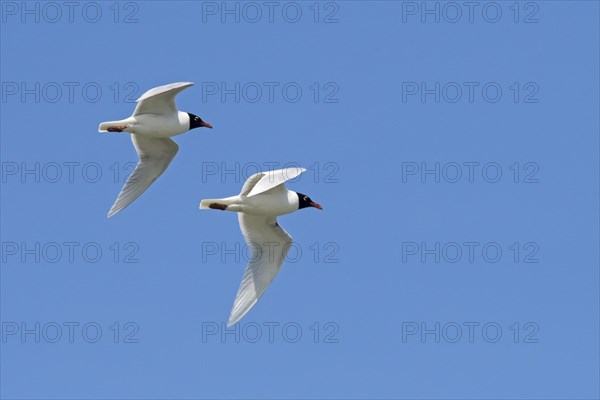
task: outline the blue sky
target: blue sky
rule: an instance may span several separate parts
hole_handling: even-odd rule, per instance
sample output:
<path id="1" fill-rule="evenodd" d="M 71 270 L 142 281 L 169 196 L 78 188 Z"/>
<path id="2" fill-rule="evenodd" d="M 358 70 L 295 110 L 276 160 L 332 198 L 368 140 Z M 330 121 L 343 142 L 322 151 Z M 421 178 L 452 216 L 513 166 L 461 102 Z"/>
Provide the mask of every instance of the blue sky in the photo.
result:
<path id="1" fill-rule="evenodd" d="M 598 398 L 599 348 L 598 169 L 599 95 L 598 3 L 592 1 L 480 2 L 471 9 L 460 2 L 278 2 L 272 3 L 172 2 L 29 3 L 1 1 L 1 57 L 1 317 L 1 398 Z M 307 194 L 325 207 L 325 212 L 309 209 L 278 219 L 297 243 L 276 279 L 254 309 L 230 332 L 224 327 L 246 263 L 242 237 L 234 214 L 198 211 L 199 200 L 236 194 L 248 175 L 260 169 L 300 164 L 309 170 L 288 188 Z M 197 83 L 177 96 L 178 107 L 214 124 L 215 130 L 195 130 L 175 138 L 181 149 L 163 176 L 131 206 L 110 220 L 105 217 L 137 157 L 126 134 L 98 134 L 98 122 L 129 117 L 137 97 L 150 88 L 179 80 Z"/>

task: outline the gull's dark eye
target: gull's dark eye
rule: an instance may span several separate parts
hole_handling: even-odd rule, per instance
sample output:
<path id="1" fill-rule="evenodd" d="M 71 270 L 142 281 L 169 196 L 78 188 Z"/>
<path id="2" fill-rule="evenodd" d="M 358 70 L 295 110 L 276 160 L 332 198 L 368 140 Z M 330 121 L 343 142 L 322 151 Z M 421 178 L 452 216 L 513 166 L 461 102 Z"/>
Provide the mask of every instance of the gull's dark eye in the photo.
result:
<path id="1" fill-rule="evenodd" d="M 198 121 L 200 120 L 199 117 L 196 117 L 195 120 Z"/>
<path id="2" fill-rule="evenodd" d="M 308 197 L 306 196 L 304 196 L 303 200 L 306 201 L 308 201 Z"/>

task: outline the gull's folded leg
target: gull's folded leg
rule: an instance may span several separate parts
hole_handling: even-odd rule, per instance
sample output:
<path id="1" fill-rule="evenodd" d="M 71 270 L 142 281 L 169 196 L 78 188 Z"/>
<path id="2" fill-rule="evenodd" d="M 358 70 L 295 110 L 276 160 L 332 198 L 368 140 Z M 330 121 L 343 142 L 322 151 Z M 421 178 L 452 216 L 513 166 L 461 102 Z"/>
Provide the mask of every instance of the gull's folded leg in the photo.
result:
<path id="1" fill-rule="evenodd" d="M 107 130 L 109 132 L 122 132 L 129 126 L 115 126 L 111 127 L 108 127 Z"/>

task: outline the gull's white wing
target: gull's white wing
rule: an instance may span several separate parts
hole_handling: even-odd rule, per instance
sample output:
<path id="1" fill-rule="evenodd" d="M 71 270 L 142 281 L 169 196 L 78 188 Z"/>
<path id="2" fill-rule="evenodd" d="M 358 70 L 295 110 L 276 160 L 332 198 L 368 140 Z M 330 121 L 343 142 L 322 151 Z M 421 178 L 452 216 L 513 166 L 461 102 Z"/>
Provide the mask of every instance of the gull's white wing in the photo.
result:
<path id="1" fill-rule="evenodd" d="M 171 138 L 150 138 L 132 134 L 132 141 L 135 147 L 139 157 L 139 161 L 134 171 L 129 177 L 118 197 L 108 214 L 109 218 L 126 207 L 142 194 L 166 169 L 174 157 L 178 150 L 178 146 Z"/>
<path id="2" fill-rule="evenodd" d="M 193 85 L 193 82 L 179 82 L 153 88 L 147 91 L 137 100 L 138 103 L 132 116 L 143 114 L 167 114 L 176 112 L 175 96 L 184 89 Z"/>
<path id="3" fill-rule="evenodd" d="M 246 195 L 249 197 L 265 192 L 273 188 L 299 176 L 301 174 L 307 170 L 305 168 L 293 167 L 292 168 L 282 169 L 258 173 L 251 176 L 247 179 L 241 191 L 240 195 Z"/>
<path id="4" fill-rule="evenodd" d="M 292 238 L 285 230 L 281 228 L 274 217 L 268 217 L 249 215 L 242 213 L 238 213 L 239 224 L 247 244 L 251 251 L 251 259 L 247 266 L 232 309 L 227 326 L 231 326 L 240 320 L 256 303 L 279 271 L 292 244 Z"/>

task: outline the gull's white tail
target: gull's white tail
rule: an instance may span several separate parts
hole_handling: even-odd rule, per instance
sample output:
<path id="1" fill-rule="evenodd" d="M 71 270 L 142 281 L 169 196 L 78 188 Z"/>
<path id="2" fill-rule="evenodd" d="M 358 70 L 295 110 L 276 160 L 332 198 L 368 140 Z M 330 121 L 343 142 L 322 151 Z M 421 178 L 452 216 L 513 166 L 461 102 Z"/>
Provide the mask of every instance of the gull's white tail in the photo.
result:
<path id="1" fill-rule="evenodd" d="M 99 132 L 107 132 L 109 127 L 126 126 L 131 123 L 131 122 L 130 118 L 128 118 L 124 120 L 113 121 L 109 121 L 100 123 L 98 129 Z"/>
<path id="2" fill-rule="evenodd" d="M 199 207 L 201 209 L 209 209 L 210 204 L 217 203 L 217 204 L 226 205 L 231 205 L 235 203 L 238 198 L 237 196 L 233 196 L 231 197 L 219 199 L 205 199 L 201 200 Z"/>

